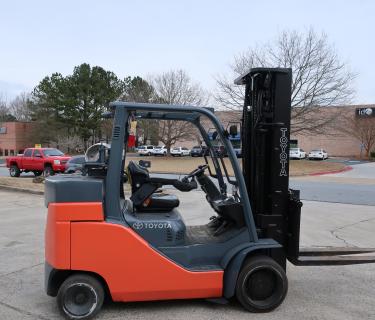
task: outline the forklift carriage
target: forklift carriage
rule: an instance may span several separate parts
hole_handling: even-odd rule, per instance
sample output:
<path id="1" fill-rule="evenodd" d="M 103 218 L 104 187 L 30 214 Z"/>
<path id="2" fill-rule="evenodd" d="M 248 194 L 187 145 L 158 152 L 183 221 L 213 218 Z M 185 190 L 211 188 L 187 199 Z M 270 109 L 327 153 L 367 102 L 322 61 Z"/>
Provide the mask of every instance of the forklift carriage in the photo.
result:
<path id="1" fill-rule="evenodd" d="M 87 176 L 53 176 L 46 179 L 45 203 L 48 208 L 45 244 L 45 282 L 47 295 L 56 296 L 60 311 L 69 319 L 89 319 L 98 313 L 106 296 L 117 302 L 204 298 L 221 303 L 235 296 L 245 309 L 252 312 L 268 312 L 281 304 L 287 293 L 286 261 L 299 265 L 337 265 L 375 262 L 375 257 L 354 254 L 373 253 L 374 249 L 342 248 L 321 250 L 299 249 L 301 203 L 298 190 L 289 189 L 289 142 L 291 107 L 292 69 L 257 68 L 235 80 L 236 84 L 245 85 L 245 99 L 241 126 L 242 150 L 242 170 L 228 135 L 237 133 L 226 131 L 211 110 L 199 107 L 113 102 L 109 116 L 113 117 L 113 129 L 110 149 L 98 147 L 97 161 L 85 163 Z M 211 162 L 204 156 L 205 162 L 181 179 L 175 179 L 151 176 L 146 168 L 130 161 L 124 173 L 129 122 L 134 119 L 188 121 L 198 129 L 208 148 Z M 178 210 L 179 200 L 175 195 L 165 193 L 161 188 L 168 184 L 182 192 L 189 192 L 200 186 L 215 215 L 205 225 L 187 226 Z M 229 176 L 221 154 L 215 151 L 212 139 L 202 122 L 203 117 L 210 120 L 216 131 L 215 137 L 221 140 L 234 172 L 234 178 Z M 123 191 L 124 176 L 131 185 L 131 197 L 126 199 Z M 226 192 L 230 184 L 233 189 L 232 195 Z"/>

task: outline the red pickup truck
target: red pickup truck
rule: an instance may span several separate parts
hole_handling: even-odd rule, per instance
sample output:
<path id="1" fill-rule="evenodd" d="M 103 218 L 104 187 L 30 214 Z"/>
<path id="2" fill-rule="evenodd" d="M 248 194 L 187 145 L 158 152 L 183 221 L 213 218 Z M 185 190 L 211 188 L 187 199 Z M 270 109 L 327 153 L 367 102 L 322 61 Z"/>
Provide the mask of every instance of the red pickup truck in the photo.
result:
<path id="1" fill-rule="evenodd" d="M 10 176 L 15 177 L 19 177 L 22 172 L 33 172 L 37 176 L 41 175 L 43 172 L 45 176 L 52 175 L 56 172 L 64 172 L 66 165 L 67 161 L 72 157 L 68 156 L 65 156 L 64 153 L 57 149 L 53 148 L 27 148 L 22 155 L 12 156 L 6 158 L 6 164 L 9 169 Z"/>

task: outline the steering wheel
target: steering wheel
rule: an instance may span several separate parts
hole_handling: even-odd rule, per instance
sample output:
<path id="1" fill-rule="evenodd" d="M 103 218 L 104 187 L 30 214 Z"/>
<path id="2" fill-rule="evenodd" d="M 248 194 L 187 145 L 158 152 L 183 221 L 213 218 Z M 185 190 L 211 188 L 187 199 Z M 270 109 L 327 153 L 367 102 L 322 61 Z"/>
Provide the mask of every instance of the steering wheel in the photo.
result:
<path id="1" fill-rule="evenodd" d="M 186 177 L 187 178 L 189 178 L 201 175 L 208 167 L 208 165 L 206 164 L 204 165 L 202 165 L 198 166 L 198 168 L 189 173 Z"/>

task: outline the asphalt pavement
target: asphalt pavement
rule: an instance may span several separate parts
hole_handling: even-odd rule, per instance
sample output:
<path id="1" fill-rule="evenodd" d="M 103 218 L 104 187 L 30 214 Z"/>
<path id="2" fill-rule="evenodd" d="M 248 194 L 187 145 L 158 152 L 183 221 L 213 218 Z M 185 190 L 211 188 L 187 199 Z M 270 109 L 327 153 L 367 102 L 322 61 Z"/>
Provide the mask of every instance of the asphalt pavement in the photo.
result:
<path id="1" fill-rule="evenodd" d="M 370 265 L 319 267 L 296 267 L 289 264 L 287 270 L 289 281 L 289 293 L 283 304 L 271 313 L 263 314 L 248 314 L 236 301 L 226 305 L 219 305 L 203 300 L 126 303 L 106 303 L 97 319 L 180 319 L 193 320 L 218 319 L 301 320 L 322 320 L 375 319 L 375 265 Z M 0 319 L 9 320 L 47 320 L 62 319 L 58 313 L 55 299 L 45 295 L 43 282 L 44 260 L 44 246 L 43 242 L 46 213 L 42 196 L 0 191 Z M 303 208 L 301 238 L 302 246 L 354 246 L 375 247 L 375 207 L 367 206 L 305 201 Z M 201 192 L 191 192 L 185 193 L 177 192 L 181 202 L 180 210 L 187 224 L 195 224 L 206 223 L 212 211 Z"/>

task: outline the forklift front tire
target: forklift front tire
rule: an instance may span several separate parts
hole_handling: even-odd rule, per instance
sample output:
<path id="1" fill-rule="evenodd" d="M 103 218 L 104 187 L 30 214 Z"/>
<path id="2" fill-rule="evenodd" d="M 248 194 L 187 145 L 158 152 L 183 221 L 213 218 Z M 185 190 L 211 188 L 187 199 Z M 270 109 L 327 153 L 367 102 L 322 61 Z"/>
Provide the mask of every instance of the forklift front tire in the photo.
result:
<path id="1" fill-rule="evenodd" d="M 63 283 L 59 289 L 57 297 L 57 302 L 60 312 L 68 319 L 92 319 L 100 310 L 103 304 L 105 294 L 103 287 L 99 281 L 95 277 L 84 274 L 76 274 L 67 278 Z"/>
<path id="2" fill-rule="evenodd" d="M 284 270 L 281 266 L 268 256 L 254 256 L 247 260 L 243 266 L 238 277 L 236 285 L 236 296 L 238 300 L 244 308 L 251 312 L 262 313 L 271 311 L 280 305 L 286 296 L 288 289 L 288 281 Z"/>

